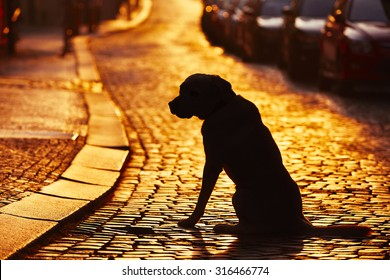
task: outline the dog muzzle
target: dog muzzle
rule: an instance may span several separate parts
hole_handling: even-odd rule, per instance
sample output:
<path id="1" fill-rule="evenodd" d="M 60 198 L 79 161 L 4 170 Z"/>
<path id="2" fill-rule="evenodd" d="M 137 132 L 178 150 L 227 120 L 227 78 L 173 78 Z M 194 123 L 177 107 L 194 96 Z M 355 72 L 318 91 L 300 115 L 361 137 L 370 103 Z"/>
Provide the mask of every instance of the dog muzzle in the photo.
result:
<path id="1" fill-rule="evenodd" d="M 179 97 L 176 98 L 168 103 L 170 110 L 170 112 L 180 118 L 190 118 L 194 115 L 183 108 L 185 106 L 181 106 L 181 103 Z"/>

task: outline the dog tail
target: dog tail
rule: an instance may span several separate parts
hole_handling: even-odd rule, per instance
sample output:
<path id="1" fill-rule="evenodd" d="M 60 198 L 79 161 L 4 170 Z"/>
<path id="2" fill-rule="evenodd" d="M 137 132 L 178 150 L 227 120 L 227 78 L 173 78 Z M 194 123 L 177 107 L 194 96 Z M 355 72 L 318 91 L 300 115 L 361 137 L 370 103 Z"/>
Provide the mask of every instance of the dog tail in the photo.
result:
<path id="1" fill-rule="evenodd" d="M 325 236 L 349 237 L 364 237 L 369 236 L 372 232 L 371 228 L 365 226 L 351 225 L 337 225 L 333 226 L 322 227 L 318 226 L 314 226 L 311 230 L 314 235 Z"/>

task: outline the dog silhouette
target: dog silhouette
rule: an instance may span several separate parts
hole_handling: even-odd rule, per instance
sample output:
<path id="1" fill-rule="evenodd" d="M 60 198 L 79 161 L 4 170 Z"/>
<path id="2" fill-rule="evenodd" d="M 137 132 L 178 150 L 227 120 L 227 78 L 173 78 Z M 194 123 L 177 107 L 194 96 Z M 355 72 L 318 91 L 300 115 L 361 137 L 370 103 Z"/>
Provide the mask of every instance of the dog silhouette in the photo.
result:
<path id="1" fill-rule="evenodd" d="M 352 225 L 343 226 L 315 227 L 302 213 L 302 201 L 299 188 L 283 164 L 281 153 L 269 130 L 263 123 L 258 109 L 254 104 L 233 91 L 230 83 L 217 75 L 202 74 L 198 73 L 190 76 L 180 85 L 179 95 L 169 103 L 171 113 L 181 118 L 190 118 L 195 116 L 204 121 L 201 129 L 206 159 L 203 174 L 202 185 L 196 206 L 192 214 L 186 219 L 179 222 L 179 226 L 188 227 L 194 227 L 203 215 L 208 201 L 220 174 L 224 170 L 236 186 L 232 201 L 238 220 L 238 225 L 218 224 L 213 229 L 219 233 L 242 234 L 301 234 L 363 236 L 369 234 L 371 228 Z"/>

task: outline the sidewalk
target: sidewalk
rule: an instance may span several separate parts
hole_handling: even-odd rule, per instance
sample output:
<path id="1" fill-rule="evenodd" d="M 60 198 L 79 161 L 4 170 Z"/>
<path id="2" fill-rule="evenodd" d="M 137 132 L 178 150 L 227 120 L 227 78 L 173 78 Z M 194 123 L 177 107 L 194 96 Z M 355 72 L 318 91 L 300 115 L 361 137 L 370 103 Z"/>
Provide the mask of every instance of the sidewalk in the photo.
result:
<path id="1" fill-rule="evenodd" d="M 43 29 L 28 29 L 23 34 L 17 48 L 17 57 L 0 60 L 0 107 L 3 113 L 0 119 L 0 158 L 1 162 L 0 185 L 0 233 L 3 237 L 0 248 L 0 259 L 7 259 L 17 252 L 61 225 L 93 205 L 96 201 L 105 197 L 114 187 L 129 154 L 129 143 L 121 121 L 121 114 L 104 90 L 92 56 L 89 51 L 89 36 L 79 36 L 73 40 L 74 53 L 61 58 L 62 43 L 61 30 L 53 28 Z M 150 11 L 151 0 L 144 0 L 140 10 L 129 22 L 115 21 L 103 23 L 97 36 L 103 36 L 109 33 L 135 27 L 147 18 Z"/>
<path id="2" fill-rule="evenodd" d="M 76 61 L 73 55 L 69 55 L 64 58 L 59 57 L 62 42 L 60 29 L 44 28 L 22 28 L 21 39 L 17 46 L 17 56 L 1 58 L 0 69 L 0 95 L 2 114 L 0 118 L 1 184 L 0 207 L 7 205 L 37 191 L 43 186 L 53 183 L 66 168 L 85 142 L 87 119 L 87 112 L 83 97 L 74 90 L 77 77 L 75 66 Z"/>

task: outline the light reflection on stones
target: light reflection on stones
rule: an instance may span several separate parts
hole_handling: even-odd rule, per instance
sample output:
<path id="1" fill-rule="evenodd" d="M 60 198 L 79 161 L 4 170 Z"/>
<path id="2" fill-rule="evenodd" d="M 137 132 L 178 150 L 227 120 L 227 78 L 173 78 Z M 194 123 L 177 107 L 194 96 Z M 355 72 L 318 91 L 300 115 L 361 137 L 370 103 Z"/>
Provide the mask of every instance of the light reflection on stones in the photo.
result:
<path id="1" fill-rule="evenodd" d="M 385 133 L 375 129 L 368 123 L 361 122 L 345 114 L 341 105 L 328 96 L 292 84 L 276 69 L 268 66 L 244 64 L 231 56 L 220 53 L 221 49 L 208 46 L 203 37 L 196 35 L 175 25 L 163 39 L 148 34 L 139 42 L 132 36 L 136 48 L 129 49 L 119 35 L 111 40 L 97 40 L 94 46 L 105 85 L 126 114 L 129 123 L 126 127 L 131 138 L 132 158 L 111 201 L 48 247 L 43 247 L 31 258 L 69 258 L 77 255 L 82 258 L 169 259 L 347 259 L 388 258 L 390 227 L 389 214 L 390 206 L 389 181 L 390 165 L 387 157 L 389 149 L 389 139 Z M 176 95 L 178 85 L 189 74 L 200 70 L 217 73 L 230 81 L 237 93 L 253 101 L 260 109 L 264 122 L 270 129 L 280 148 L 286 166 L 302 191 L 304 214 L 316 225 L 326 225 L 358 223 L 370 226 L 374 229 L 373 237 L 361 240 L 308 237 L 289 238 L 277 237 L 245 238 L 214 234 L 212 227 L 220 221 L 237 222 L 230 199 L 234 192 L 234 186 L 224 174 L 220 177 L 203 218 L 194 231 L 177 227 L 177 222 L 189 215 L 194 208 L 200 186 L 204 159 L 199 119 L 180 120 L 170 114 L 166 103 Z M 125 230 L 128 225 L 148 227 L 154 230 L 154 234 L 134 234 Z M 165 43 L 174 37 L 176 31 L 187 42 L 178 46 Z M 122 52 L 119 58 L 105 56 L 106 49 L 117 49 Z M 76 247 L 94 240 L 102 247 L 96 249 Z M 52 250 L 53 246 L 63 248 L 64 244 L 70 244 L 67 251 Z M 158 44 L 159 48 L 149 47 L 151 43 Z M 179 16 L 185 22 L 191 19 Z M 192 52 L 184 52 L 187 47 Z M 180 6 L 183 1 L 176 1 Z M 138 59 L 142 54 L 143 60 Z"/>

